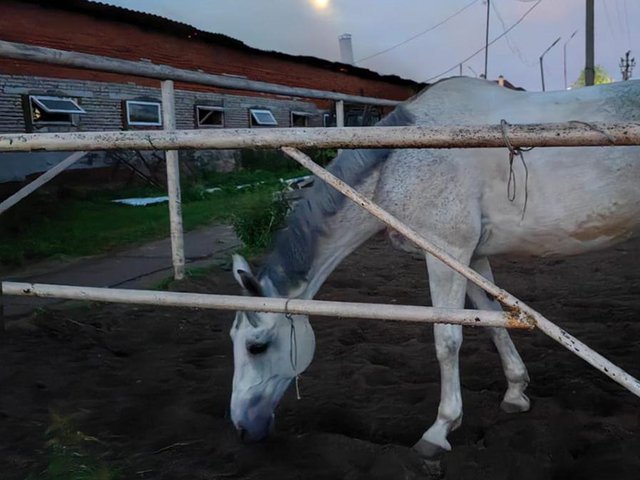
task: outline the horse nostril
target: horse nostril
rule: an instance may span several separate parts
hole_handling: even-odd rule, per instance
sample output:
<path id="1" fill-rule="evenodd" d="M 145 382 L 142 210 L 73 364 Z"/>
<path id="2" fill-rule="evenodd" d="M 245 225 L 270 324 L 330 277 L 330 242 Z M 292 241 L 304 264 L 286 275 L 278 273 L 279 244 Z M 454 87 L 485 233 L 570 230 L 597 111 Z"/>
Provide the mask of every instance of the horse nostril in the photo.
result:
<path id="1" fill-rule="evenodd" d="M 247 432 L 244 428 L 240 427 L 237 430 L 239 438 L 241 442 L 246 443 L 246 438 Z"/>

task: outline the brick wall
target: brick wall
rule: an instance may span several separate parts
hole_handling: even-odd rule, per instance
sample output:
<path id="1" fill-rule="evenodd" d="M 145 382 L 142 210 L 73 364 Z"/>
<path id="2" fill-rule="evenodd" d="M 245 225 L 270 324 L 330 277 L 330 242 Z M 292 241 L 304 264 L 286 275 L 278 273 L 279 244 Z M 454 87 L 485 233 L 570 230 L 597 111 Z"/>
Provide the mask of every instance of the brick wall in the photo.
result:
<path id="1" fill-rule="evenodd" d="M 36 94 L 54 94 L 75 98 L 87 113 L 78 116 L 77 127 L 55 127 L 56 131 L 100 131 L 121 130 L 125 128 L 123 101 L 141 98 L 161 100 L 161 93 L 159 88 L 130 84 L 49 78 L 18 75 L 0 75 L 0 131 L 7 133 L 23 133 L 28 129 L 23 106 L 23 97 Z M 221 105 L 224 109 L 225 128 L 249 128 L 249 108 L 265 108 L 271 110 L 281 127 L 290 127 L 290 115 L 292 111 L 309 113 L 309 126 L 322 126 L 322 112 L 314 102 L 282 98 L 254 97 L 185 90 L 175 90 L 177 129 L 196 129 L 195 104 Z M 19 181 L 36 172 L 44 171 L 62 160 L 67 154 L 41 152 L 37 154 L 13 153 L 0 154 L 0 182 Z M 99 168 L 105 166 L 103 155 L 93 155 L 77 164 L 74 168 Z M 212 152 L 198 152 L 193 154 L 196 161 L 205 158 L 214 163 L 220 159 Z M 223 153 L 222 157 L 229 159 L 229 153 Z"/>
<path id="2" fill-rule="evenodd" d="M 7 133 L 25 133 L 27 126 L 22 104 L 23 96 L 50 94 L 75 98 L 87 113 L 79 116 L 78 126 L 72 130 L 82 131 L 121 130 L 125 128 L 123 106 L 125 100 L 145 98 L 161 101 L 160 87 L 143 86 L 131 83 L 119 83 L 37 77 L 21 75 L 0 75 L 0 131 Z M 177 89 L 175 93 L 176 107 L 176 120 L 178 129 L 192 129 L 197 127 L 194 112 L 195 104 L 218 105 L 224 107 L 225 128 L 249 128 L 248 108 L 266 108 L 272 111 L 278 122 L 278 127 L 290 127 L 290 111 L 309 113 L 309 126 L 322 126 L 322 111 L 314 102 L 283 98 L 255 97 Z"/>
<path id="3" fill-rule="evenodd" d="M 350 67 L 257 50 L 229 40 L 218 42 L 201 40 L 197 32 L 165 22 L 161 28 L 149 18 L 149 24 L 128 22 L 128 15 L 119 20 L 113 16 L 69 10 L 50 2 L 35 3 L 6 0 L 0 2 L 0 39 L 10 41 L 138 61 L 144 58 L 154 63 L 217 74 L 238 75 L 252 80 L 366 96 L 404 100 L 415 93 L 416 86 L 410 82 L 349 71 Z M 159 81 L 123 75 L 94 72 L 0 58 L 0 132 L 21 133 L 28 129 L 23 106 L 24 97 L 31 94 L 53 94 L 76 98 L 87 114 L 78 116 L 78 126 L 47 129 L 88 131 L 117 130 L 124 128 L 123 101 L 143 97 L 161 100 Z M 290 126 L 290 111 L 310 112 L 309 126 L 322 126 L 322 112 L 333 110 L 333 101 L 305 100 L 248 92 L 231 91 L 211 87 L 176 83 L 177 129 L 195 128 L 194 106 L 200 102 L 224 106 L 226 128 L 243 128 L 249 126 L 249 108 L 270 108 L 281 127 Z M 21 181 L 34 173 L 44 171 L 63 159 L 66 154 L 41 152 L 30 154 L 0 154 L 0 182 Z M 98 168 L 105 165 L 104 155 L 93 154 L 73 168 Z M 216 152 L 197 152 L 195 156 L 215 163 L 218 156 Z M 228 160 L 230 154 L 223 152 L 221 156 Z"/>
<path id="4" fill-rule="evenodd" d="M 404 100 L 414 93 L 415 86 L 404 82 L 392 82 L 383 78 L 366 78 L 305 63 L 302 58 L 275 55 L 255 49 L 225 46 L 199 40 L 197 33 L 187 36 L 154 30 L 94 16 L 88 14 L 55 8 L 55 1 L 50 8 L 32 4 L 13 1 L 0 2 L 0 39 L 131 60 L 147 59 L 155 63 L 193 70 L 202 70 L 209 73 L 237 75 L 260 81 L 339 92 L 357 95 Z M 134 82 L 139 85 L 153 86 L 158 83 L 153 80 L 72 69 L 20 61 L 0 59 L 0 72 L 17 75 L 28 73 L 36 76 L 106 81 L 113 81 L 121 83 Z M 204 91 L 218 91 L 214 88 L 189 85 L 180 87 Z"/>

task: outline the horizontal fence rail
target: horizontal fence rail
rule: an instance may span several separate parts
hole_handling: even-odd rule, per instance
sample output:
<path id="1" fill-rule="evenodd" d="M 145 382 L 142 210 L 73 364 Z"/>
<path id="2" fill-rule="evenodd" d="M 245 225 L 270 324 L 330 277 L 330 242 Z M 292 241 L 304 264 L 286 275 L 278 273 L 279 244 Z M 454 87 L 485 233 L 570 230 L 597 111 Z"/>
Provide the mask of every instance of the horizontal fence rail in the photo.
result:
<path id="1" fill-rule="evenodd" d="M 113 150 L 222 149 L 247 148 L 272 149 L 284 146 L 299 148 L 465 148 L 502 147 L 506 145 L 505 136 L 513 147 L 621 146 L 640 145 L 640 123 L 609 124 L 601 123 L 589 124 L 569 122 L 558 124 L 539 124 L 517 125 L 439 126 L 311 128 L 188 130 L 100 132 L 82 132 L 19 134 L 0 134 L 0 152 L 32 151 Z"/>
<path id="2" fill-rule="evenodd" d="M 381 106 L 397 106 L 400 102 L 396 100 L 351 95 L 306 88 L 292 87 L 230 76 L 218 75 L 196 71 L 180 69 L 173 67 L 146 62 L 125 60 L 95 55 L 48 48 L 0 40 L 0 57 L 44 63 L 89 70 L 123 74 L 162 80 L 169 80 L 218 87 L 228 89 L 249 91 L 296 97 L 320 99 Z"/>
<path id="3" fill-rule="evenodd" d="M 67 299 L 89 301 L 213 309 L 299 314 L 309 314 L 325 316 L 427 323 L 447 323 L 480 327 L 496 327 L 530 329 L 531 325 L 519 321 L 518 317 L 507 312 L 433 308 L 418 306 L 339 302 L 274 298 L 169 292 L 146 290 L 136 290 L 10 282 L 1 282 L 1 293 L 8 295 Z"/>

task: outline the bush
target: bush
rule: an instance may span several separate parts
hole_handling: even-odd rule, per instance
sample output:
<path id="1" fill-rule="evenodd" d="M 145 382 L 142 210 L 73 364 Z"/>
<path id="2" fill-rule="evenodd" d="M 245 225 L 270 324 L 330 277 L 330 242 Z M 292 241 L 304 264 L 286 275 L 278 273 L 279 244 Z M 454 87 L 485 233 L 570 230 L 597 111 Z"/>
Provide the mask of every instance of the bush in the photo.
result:
<path id="1" fill-rule="evenodd" d="M 267 248 L 271 243 L 274 233 L 284 225 L 284 221 L 289 210 L 289 206 L 287 202 L 281 199 L 277 199 L 265 205 L 263 202 L 256 203 L 246 209 L 242 215 L 232 215 L 232 223 L 235 233 L 244 244 L 245 253 L 250 254 L 255 254 Z"/>

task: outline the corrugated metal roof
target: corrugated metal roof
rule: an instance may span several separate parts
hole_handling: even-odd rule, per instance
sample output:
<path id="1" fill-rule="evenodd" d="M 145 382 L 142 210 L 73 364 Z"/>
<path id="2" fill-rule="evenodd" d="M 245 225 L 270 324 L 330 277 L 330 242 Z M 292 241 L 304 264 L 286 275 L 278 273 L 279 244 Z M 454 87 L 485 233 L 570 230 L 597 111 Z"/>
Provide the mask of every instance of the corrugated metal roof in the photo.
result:
<path id="1" fill-rule="evenodd" d="M 247 45 L 241 41 L 226 35 L 200 30 L 190 25 L 153 14 L 111 5 L 96 1 L 82 0 L 22 0 L 22 3 L 36 4 L 45 8 L 78 12 L 102 19 L 107 19 L 135 25 L 145 29 L 150 29 L 184 38 L 196 39 L 200 41 L 213 44 L 246 51 L 258 55 L 264 55 L 310 65 L 329 70 L 342 72 L 362 78 L 386 81 L 390 83 L 412 87 L 421 88 L 424 84 L 392 75 L 382 75 L 368 69 L 322 59 L 310 56 L 300 56 L 258 49 Z"/>

